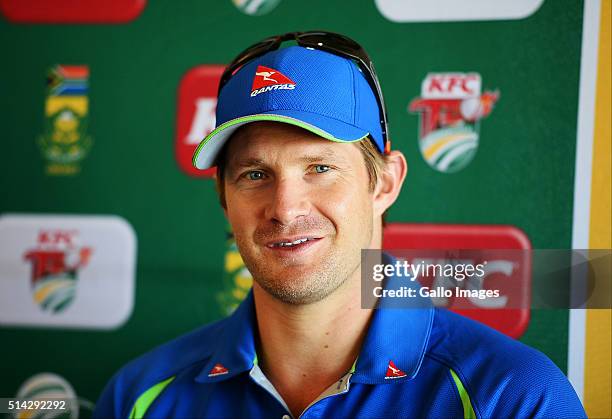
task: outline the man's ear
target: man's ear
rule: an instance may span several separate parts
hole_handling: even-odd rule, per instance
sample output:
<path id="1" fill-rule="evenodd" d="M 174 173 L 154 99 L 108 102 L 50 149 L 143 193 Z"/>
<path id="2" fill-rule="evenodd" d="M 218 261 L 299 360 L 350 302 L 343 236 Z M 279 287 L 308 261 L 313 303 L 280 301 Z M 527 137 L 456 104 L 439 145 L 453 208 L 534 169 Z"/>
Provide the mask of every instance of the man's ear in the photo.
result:
<path id="1" fill-rule="evenodd" d="M 379 178 L 374 193 L 374 199 L 373 203 L 375 216 L 382 215 L 395 201 L 399 194 L 407 173 L 407 163 L 403 153 L 397 150 L 393 150 L 389 154 L 385 156 L 386 165 Z"/>

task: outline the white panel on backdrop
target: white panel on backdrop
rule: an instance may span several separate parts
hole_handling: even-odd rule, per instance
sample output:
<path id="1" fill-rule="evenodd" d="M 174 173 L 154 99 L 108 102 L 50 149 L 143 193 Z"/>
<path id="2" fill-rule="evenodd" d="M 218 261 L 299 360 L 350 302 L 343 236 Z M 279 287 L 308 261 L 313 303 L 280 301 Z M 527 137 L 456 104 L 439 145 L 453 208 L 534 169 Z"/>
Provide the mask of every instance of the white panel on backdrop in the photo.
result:
<path id="1" fill-rule="evenodd" d="M 377 7 L 382 15 L 388 19 L 395 22 L 453 21 L 495 20 L 518 19 L 526 18 L 536 12 L 545 0 L 425 0 L 375 0 Z"/>
<path id="2" fill-rule="evenodd" d="M 113 329 L 125 323 L 132 313 L 134 301 L 136 254 L 136 237 L 133 229 L 127 221 L 116 216 L 8 214 L 0 217 L 0 325 Z"/>

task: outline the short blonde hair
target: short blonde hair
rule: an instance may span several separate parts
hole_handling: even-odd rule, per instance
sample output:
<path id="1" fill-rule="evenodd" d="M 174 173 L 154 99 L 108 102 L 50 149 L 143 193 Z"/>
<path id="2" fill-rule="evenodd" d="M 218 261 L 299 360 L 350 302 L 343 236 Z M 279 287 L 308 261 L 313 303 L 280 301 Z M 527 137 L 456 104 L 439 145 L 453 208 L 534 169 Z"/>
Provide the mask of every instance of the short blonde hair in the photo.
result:
<path id="1" fill-rule="evenodd" d="M 376 185 L 386 166 L 386 162 L 385 157 L 381 154 L 373 143 L 369 138 L 366 138 L 355 143 L 362 153 L 369 176 L 369 191 L 374 192 Z"/>

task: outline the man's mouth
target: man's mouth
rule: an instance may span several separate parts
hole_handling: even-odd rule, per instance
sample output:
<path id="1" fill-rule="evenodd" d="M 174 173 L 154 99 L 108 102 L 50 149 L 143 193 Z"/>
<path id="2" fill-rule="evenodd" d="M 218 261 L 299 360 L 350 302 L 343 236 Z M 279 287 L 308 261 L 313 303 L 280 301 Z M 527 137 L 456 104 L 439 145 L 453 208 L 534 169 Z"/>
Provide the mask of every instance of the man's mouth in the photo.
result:
<path id="1" fill-rule="evenodd" d="M 291 248 L 300 247 L 311 242 L 316 241 L 320 239 L 320 237 L 315 237 L 305 236 L 304 237 L 281 239 L 278 239 L 267 243 L 266 246 L 270 248 Z"/>

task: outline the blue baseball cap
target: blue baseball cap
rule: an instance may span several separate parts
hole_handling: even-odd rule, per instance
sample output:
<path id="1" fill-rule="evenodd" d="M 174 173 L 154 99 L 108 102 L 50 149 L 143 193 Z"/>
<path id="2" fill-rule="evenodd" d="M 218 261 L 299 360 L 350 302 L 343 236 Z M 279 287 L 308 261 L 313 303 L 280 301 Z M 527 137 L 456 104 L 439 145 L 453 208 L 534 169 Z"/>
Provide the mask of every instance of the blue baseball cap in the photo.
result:
<path id="1" fill-rule="evenodd" d="M 251 61 L 239 69 L 221 90 L 218 98 L 216 114 L 216 128 L 200 142 L 193 156 L 193 165 L 199 169 L 206 169 L 213 166 L 217 155 L 225 143 L 238 128 L 246 124 L 258 121 L 274 121 L 298 126 L 331 141 L 342 142 L 355 142 L 370 136 L 380 153 L 384 152 L 380 110 L 375 95 L 357 64 L 351 60 L 325 51 L 298 46 L 291 46 L 269 52 Z"/>

